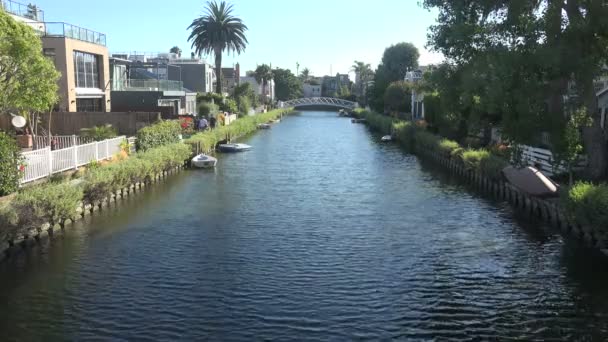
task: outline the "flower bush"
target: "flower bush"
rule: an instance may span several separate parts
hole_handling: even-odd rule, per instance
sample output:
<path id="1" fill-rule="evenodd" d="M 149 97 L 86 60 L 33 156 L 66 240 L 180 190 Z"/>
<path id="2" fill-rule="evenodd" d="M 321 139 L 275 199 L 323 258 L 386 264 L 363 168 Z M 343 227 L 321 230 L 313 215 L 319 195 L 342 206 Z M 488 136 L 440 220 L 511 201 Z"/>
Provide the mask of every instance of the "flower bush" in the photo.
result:
<path id="1" fill-rule="evenodd" d="M 564 197 L 563 203 L 567 214 L 570 218 L 583 225 L 602 231 L 608 230 L 608 184 L 601 184 L 597 185 L 587 182 L 577 182 L 568 192 Z"/>

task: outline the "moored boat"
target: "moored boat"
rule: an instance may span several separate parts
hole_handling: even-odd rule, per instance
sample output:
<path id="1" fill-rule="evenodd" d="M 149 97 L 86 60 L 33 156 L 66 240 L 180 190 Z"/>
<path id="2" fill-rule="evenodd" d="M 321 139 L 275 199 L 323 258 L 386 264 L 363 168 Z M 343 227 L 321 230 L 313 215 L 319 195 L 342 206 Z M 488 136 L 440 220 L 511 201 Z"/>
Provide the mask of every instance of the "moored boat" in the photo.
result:
<path id="1" fill-rule="evenodd" d="M 501 170 L 507 181 L 519 189 L 533 196 L 542 197 L 547 197 L 558 196 L 559 189 L 559 185 L 551 180 L 540 171 L 535 168 L 530 166 L 519 169 L 512 166 L 509 166 Z"/>
<path id="2" fill-rule="evenodd" d="M 381 140 L 383 142 L 389 142 L 393 140 L 392 136 L 390 135 L 386 135 L 382 137 Z"/>
<path id="3" fill-rule="evenodd" d="M 260 123 L 262 124 L 258 124 L 257 127 L 259 129 L 270 129 L 271 127 L 272 126 L 268 123 Z"/>
<path id="4" fill-rule="evenodd" d="M 204 154 L 200 154 L 191 159 L 192 166 L 193 166 L 197 168 L 211 168 L 215 167 L 217 163 L 217 159 L 213 157 Z"/>
<path id="5" fill-rule="evenodd" d="M 225 144 L 219 144 L 218 149 L 222 152 L 242 152 L 250 150 L 252 146 L 246 144 L 238 143 L 227 143 Z"/>
<path id="6" fill-rule="evenodd" d="M 354 118 L 356 119 L 351 119 L 351 122 L 354 123 L 365 123 L 366 121 L 366 119 L 360 119 Z"/>

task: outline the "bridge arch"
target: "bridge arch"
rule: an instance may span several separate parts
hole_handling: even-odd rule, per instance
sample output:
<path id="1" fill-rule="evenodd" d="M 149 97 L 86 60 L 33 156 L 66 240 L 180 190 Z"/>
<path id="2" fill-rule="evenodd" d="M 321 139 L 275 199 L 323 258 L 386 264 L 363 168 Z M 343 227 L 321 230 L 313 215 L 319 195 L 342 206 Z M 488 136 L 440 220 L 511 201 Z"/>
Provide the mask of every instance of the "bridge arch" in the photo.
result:
<path id="1" fill-rule="evenodd" d="M 291 100 L 279 103 L 279 107 L 285 108 L 290 107 L 296 107 L 319 106 L 326 106 L 340 108 L 350 110 L 357 108 L 358 104 L 355 102 L 350 101 L 337 98 L 323 97 L 313 97 L 309 98 L 303 98 Z"/>

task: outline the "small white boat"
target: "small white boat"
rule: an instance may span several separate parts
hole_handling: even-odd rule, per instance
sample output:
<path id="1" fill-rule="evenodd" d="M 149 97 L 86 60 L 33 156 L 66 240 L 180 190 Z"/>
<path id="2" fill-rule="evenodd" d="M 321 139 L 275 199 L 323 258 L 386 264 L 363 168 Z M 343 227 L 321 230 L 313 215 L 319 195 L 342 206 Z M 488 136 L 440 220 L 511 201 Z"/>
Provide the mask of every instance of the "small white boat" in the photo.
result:
<path id="1" fill-rule="evenodd" d="M 269 122 L 272 123 L 280 123 L 281 120 L 277 118 L 277 119 L 270 120 Z"/>
<path id="2" fill-rule="evenodd" d="M 381 140 L 383 142 L 389 142 L 393 140 L 392 136 L 390 135 L 386 135 L 382 137 Z"/>
<path id="3" fill-rule="evenodd" d="M 191 162 L 194 167 L 199 168 L 211 168 L 215 167 L 217 163 L 217 159 L 213 157 L 204 154 L 200 154 L 192 158 Z"/>
<path id="4" fill-rule="evenodd" d="M 257 125 L 258 129 L 270 129 L 271 127 L 272 126 L 268 123 L 262 123 Z"/>
<path id="5" fill-rule="evenodd" d="M 220 144 L 218 148 L 222 152 L 242 152 L 250 150 L 252 146 L 246 144 L 238 143 L 228 143 L 226 144 Z"/>
<path id="6" fill-rule="evenodd" d="M 350 122 L 355 123 L 365 123 L 366 121 L 366 119 L 362 118 L 355 118 L 350 120 L 352 121 Z"/>

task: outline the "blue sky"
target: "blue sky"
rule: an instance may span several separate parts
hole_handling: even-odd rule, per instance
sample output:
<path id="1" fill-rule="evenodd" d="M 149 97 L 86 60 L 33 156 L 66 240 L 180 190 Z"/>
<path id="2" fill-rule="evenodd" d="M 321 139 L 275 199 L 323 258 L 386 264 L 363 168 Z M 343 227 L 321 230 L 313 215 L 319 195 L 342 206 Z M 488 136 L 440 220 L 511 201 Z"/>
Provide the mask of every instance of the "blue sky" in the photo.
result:
<path id="1" fill-rule="evenodd" d="M 248 35 L 249 45 L 244 53 L 239 56 L 225 56 L 223 64 L 228 67 L 240 61 L 242 71 L 254 69 L 257 64 L 266 63 L 296 71 L 296 62 L 300 63 L 300 71 L 305 67 L 309 68 L 315 76 L 338 72 L 347 73 L 354 60 L 362 60 L 375 66 L 379 63 L 384 49 L 390 45 L 403 41 L 415 44 L 421 52 L 421 64 L 435 63 L 441 60 L 441 56 L 425 50 L 427 28 L 435 22 L 436 13 L 425 10 L 418 4 L 419 0 L 378 0 L 374 1 L 348 0 L 232 0 L 236 15 L 242 18 L 249 28 Z M 166 52 L 177 44 L 188 56 L 192 46 L 187 41 L 189 33 L 187 28 L 194 18 L 202 14 L 206 1 L 196 0 L 109 0 L 93 1 L 71 0 L 30 0 L 45 11 L 45 21 L 63 21 L 107 34 L 107 44 L 110 52 L 142 51 L 155 52 Z"/>

